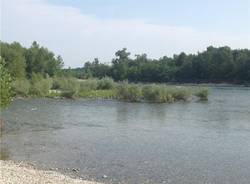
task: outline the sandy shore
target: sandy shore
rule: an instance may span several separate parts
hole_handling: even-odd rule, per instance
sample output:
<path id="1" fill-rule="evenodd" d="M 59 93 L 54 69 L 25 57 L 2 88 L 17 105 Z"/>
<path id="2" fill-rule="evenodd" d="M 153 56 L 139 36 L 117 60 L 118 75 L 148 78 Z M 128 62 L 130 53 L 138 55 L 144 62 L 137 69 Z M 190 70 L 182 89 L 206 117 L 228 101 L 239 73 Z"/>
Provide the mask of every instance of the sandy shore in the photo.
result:
<path id="1" fill-rule="evenodd" d="M 9 161 L 1 161 L 0 159 L 0 184 L 101 184 L 96 182 L 86 181 L 78 179 L 74 179 L 57 172 L 51 171 L 45 171 L 39 170 L 30 165 L 26 164 L 20 164 Z"/>

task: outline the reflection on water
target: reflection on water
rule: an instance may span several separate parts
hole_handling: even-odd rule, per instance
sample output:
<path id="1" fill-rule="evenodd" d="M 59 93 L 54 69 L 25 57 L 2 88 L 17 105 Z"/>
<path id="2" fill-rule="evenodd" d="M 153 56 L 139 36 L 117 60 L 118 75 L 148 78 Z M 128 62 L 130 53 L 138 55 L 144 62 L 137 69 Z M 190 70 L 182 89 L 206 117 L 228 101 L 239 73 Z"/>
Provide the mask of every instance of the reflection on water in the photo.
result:
<path id="1" fill-rule="evenodd" d="M 181 102 L 170 104 L 126 103 L 114 101 L 72 100 L 33 99 L 25 100 L 16 100 L 8 109 L 3 112 L 3 116 L 6 122 L 6 129 L 2 140 L 3 144 L 1 150 L 5 150 L 5 159 L 23 160 L 35 162 L 42 167 L 75 168 L 80 168 L 79 176 L 93 178 L 99 181 L 108 181 L 112 183 L 234 183 L 249 183 L 250 157 L 250 88 L 241 88 L 227 87 L 225 88 L 211 88 L 212 94 L 208 102 Z M 107 175 L 108 179 L 103 179 L 102 175 Z"/>

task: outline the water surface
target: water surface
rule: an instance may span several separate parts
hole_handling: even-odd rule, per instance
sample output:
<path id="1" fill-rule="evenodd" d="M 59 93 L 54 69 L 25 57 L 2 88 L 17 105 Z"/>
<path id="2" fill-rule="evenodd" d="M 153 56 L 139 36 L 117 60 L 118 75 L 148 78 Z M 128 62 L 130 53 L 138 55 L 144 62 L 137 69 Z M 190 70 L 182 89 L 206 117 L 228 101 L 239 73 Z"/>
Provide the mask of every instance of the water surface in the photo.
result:
<path id="1" fill-rule="evenodd" d="M 220 184 L 229 183 L 235 183 L 248 184 L 250 180 L 250 88 L 232 87 L 213 87 L 211 91 L 211 95 L 208 102 L 183 102 L 171 104 L 128 103 L 104 100 L 86 100 L 36 99 L 15 100 L 2 114 L 6 122 L 6 131 L 3 135 L 1 147 L 4 159 L 21 160 L 35 163 L 44 168 L 57 167 L 64 172 L 69 172 L 74 168 L 81 169 L 77 175 L 86 178 L 93 178 L 99 181 L 115 183 L 192 183 L 216 183 Z M 107 178 L 102 177 L 107 174 Z"/>

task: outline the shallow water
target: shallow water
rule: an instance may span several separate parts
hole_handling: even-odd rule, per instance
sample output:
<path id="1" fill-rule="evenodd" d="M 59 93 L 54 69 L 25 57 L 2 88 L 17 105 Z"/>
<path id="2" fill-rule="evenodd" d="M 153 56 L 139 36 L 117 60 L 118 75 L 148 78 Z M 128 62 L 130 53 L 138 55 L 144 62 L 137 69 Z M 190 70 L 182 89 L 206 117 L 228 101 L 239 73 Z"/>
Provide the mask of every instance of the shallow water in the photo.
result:
<path id="1" fill-rule="evenodd" d="M 250 180 L 250 88 L 232 87 L 211 87 L 211 94 L 208 102 L 183 102 L 171 104 L 128 103 L 103 100 L 79 100 L 43 99 L 15 100 L 2 114 L 6 122 L 6 132 L 2 135 L 2 159 L 23 160 L 33 162 L 44 168 L 56 167 L 62 171 L 69 172 L 74 168 L 81 169 L 76 175 L 86 178 L 92 178 L 99 181 L 115 183 L 208 183 L 216 183 L 220 184 L 229 183 L 235 183 L 248 184 Z M 102 177 L 107 174 L 107 178 Z"/>

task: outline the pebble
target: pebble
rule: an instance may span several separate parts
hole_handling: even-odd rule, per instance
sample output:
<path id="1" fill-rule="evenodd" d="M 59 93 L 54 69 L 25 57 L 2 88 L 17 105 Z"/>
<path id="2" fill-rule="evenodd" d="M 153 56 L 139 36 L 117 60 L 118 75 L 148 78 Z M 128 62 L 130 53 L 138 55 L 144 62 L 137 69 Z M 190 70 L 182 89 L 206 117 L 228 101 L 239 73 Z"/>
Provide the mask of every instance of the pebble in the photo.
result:
<path id="1" fill-rule="evenodd" d="M 77 172 L 79 172 L 79 169 L 73 168 L 72 171 Z"/>
<path id="2" fill-rule="evenodd" d="M 103 175 L 102 178 L 106 179 L 108 176 L 107 175 Z"/>

